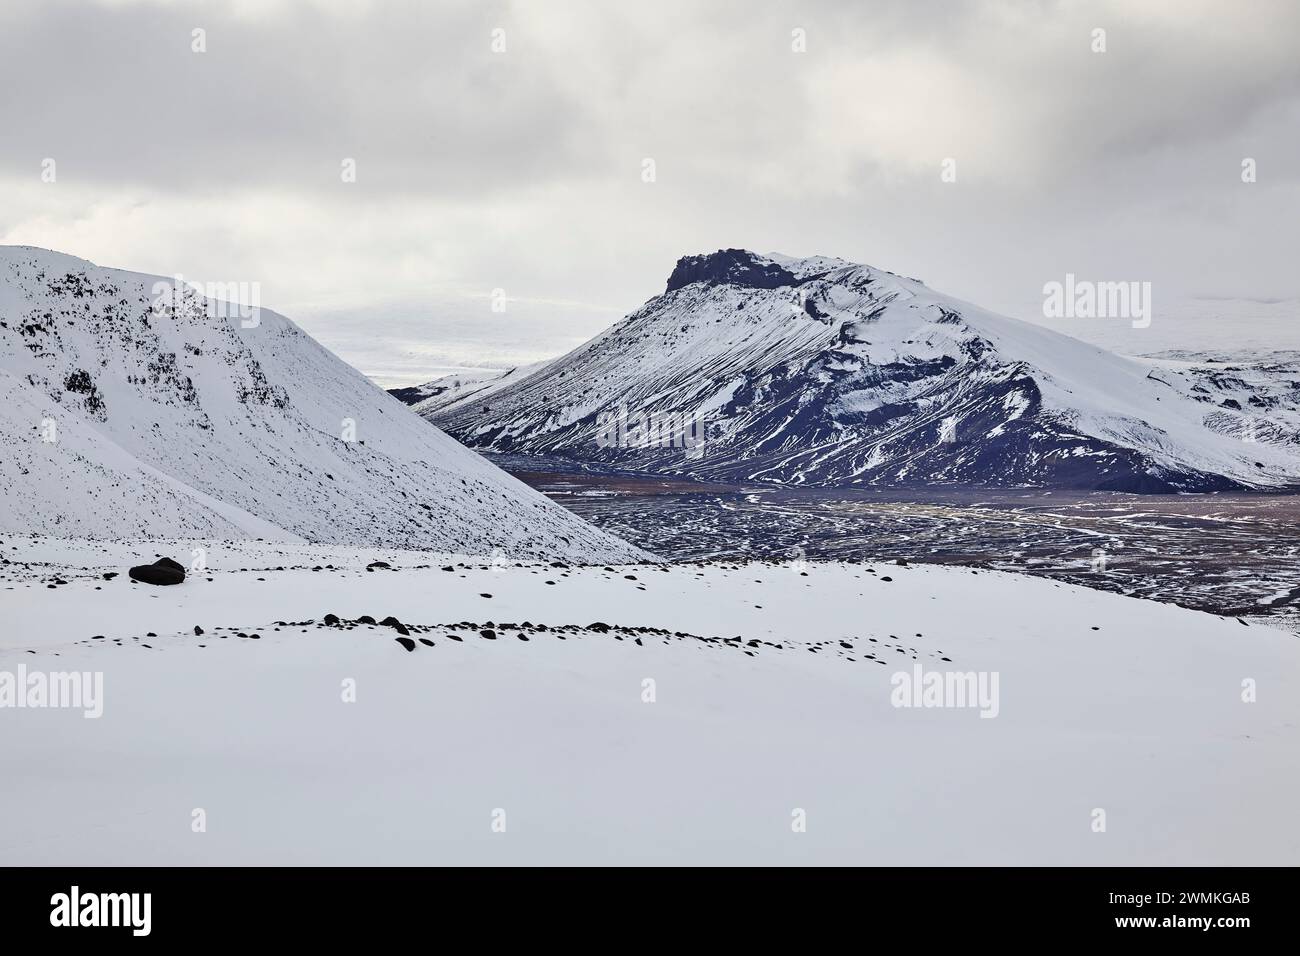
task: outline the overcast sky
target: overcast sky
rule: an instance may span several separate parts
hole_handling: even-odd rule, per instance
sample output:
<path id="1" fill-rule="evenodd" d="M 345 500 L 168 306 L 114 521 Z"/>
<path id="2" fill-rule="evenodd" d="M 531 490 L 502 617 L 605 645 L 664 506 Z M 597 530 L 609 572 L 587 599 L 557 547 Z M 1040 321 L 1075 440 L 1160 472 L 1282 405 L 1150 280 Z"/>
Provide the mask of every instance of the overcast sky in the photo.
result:
<path id="1" fill-rule="evenodd" d="M 390 383 L 417 381 L 440 367 L 529 361 L 568 349 L 662 289 L 677 256 L 728 247 L 845 257 L 920 278 L 936 289 L 1027 319 L 1041 308 L 1043 284 L 1069 273 L 1096 279 L 1152 281 L 1156 332 L 1178 320 L 1178 303 L 1246 300 L 1271 313 L 1293 349 L 1300 197 L 1300 4 L 1289 0 L 1117 0 L 1113 2 L 708 0 L 363 1 L 2 0 L 0 22 L 0 243 L 51 247 L 109 265 L 203 280 L 260 282 L 263 304 L 288 314 L 354 364 Z M 512 298 L 504 314 L 489 308 L 496 287 Z M 1242 183 L 1242 159 L 1257 161 L 1257 183 Z M 56 182 L 42 182 L 43 160 L 55 159 Z M 356 182 L 343 182 L 343 160 L 356 160 Z M 956 182 L 941 181 L 944 160 L 955 160 Z M 195 28 L 205 30 L 206 53 L 193 52 Z M 1095 28 L 1105 29 L 1105 53 L 1093 52 Z M 655 181 L 644 182 L 644 160 L 654 160 Z"/>

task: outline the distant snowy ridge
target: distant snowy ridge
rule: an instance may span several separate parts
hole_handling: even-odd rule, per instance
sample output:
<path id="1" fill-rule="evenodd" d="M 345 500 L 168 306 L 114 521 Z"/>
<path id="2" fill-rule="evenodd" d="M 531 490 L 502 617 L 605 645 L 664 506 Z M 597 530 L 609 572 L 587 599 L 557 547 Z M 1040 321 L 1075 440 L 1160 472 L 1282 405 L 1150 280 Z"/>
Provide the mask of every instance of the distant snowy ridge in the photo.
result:
<path id="1" fill-rule="evenodd" d="M 1300 484 L 1300 384 L 1271 375 L 1217 374 L 1195 367 L 1121 357 L 1049 329 L 998 315 L 934 292 L 917 280 L 831 257 L 798 259 L 732 249 L 680 259 L 664 291 L 589 343 L 484 399 L 421 412 L 471 447 L 492 451 L 565 457 L 617 468 L 709 478 L 825 486 L 952 483 L 1154 492 L 1289 488 Z M 610 442 L 608 420 L 619 413 L 640 421 L 701 422 L 703 441 L 667 442 L 647 429 Z"/>
<path id="2" fill-rule="evenodd" d="M 484 398 L 503 388 L 518 382 L 549 364 L 549 360 L 498 370 L 476 370 L 445 375 L 416 386 L 387 389 L 388 393 L 404 403 L 413 407 L 419 413 L 425 415 L 444 411 L 474 397 Z"/>
<path id="3" fill-rule="evenodd" d="M 0 472 L 0 530 L 98 538 L 177 537 L 303 540 L 319 543 L 420 548 L 451 553 L 600 561 L 643 558 L 645 554 L 578 519 L 422 421 L 282 316 L 262 308 L 251 328 L 192 291 L 160 300 L 154 287 L 167 279 L 95 266 L 72 256 L 26 247 L 1 247 L 0 254 Z"/>

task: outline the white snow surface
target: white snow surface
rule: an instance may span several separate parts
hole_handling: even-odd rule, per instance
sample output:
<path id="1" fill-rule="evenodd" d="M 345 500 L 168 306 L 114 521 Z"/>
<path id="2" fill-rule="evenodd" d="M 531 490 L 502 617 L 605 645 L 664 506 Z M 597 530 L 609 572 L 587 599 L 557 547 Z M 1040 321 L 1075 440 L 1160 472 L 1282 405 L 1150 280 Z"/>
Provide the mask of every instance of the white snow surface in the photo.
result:
<path id="1" fill-rule="evenodd" d="M 72 256 L 26 247 L 0 247 L 0 508 L 0 529 L 108 539 L 150 537 L 253 538 L 358 545 L 395 545 L 465 553 L 595 560 L 640 560 L 645 554 L 587 524 L 444 435 L 315 342 L 288 319 L 264 307 L 248 329 L 232 309 L 218 309 L 196 293 L 158 308 L 154 284 L 166 278 L 101 268 Z M 43 440 L 52 422 L 57 441 Z"/>
<path id="2" fill-rule="evenodd" d="M 620 566 L 572 568 L 532 564 L 441 568 L 429 554 L 294 544 L 209 542 L 209 571 L 163 589 L 98 575 L 162 553 L 183 559 L 191 541 L 99 543 L 5 535 L 0 583 L 0 670 L 102 672 L 103 716 L 90 720 L 74 709 L 0 709 L 0 861 L 11 864 L 1289 864 L 1300 862 L 1300 817 L 1293 806 L 1300 779 L 1300 642 L 1274 628 L 1010 574 L 943 567 L 873 564 Z M 985 719 L 975 709 L 893 707 L 891 677 L 915 667 L 999 675 L 998 716 Z M 327 613 L 441 626 L 415 633 L 434 642 L 408 653 L 388 627 L 323 628 L 315 625 Z M 594 623 L 667 629 L 671 634 L 597 632 Z M 580 630 L 518 635 L 521 622 Z M 492 621 L 498 638 L 486 641 L 468 624 Z M 1257 702 L 1242 702 L 1245 679 L 1257 681 Z M 206 832 L 191 830 L 194 809 L 205 811 Z M 355 681 L 356 702 L 342 701 L 345 681 Z M 1105 810 L 1105 832 L 1093 831 L 1096 809 Z M 394 568 L 365 571 L 378 558 Z"/>

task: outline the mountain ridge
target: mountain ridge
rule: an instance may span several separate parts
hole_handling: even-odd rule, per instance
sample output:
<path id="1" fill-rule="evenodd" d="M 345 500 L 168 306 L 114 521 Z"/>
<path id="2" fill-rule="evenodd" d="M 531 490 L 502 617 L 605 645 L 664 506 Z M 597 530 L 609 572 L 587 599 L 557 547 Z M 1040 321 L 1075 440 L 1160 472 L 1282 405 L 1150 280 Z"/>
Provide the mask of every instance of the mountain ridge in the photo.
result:
<path id="1" fill-rule="evenodd" d="M 915 279 L 830 257 L 799 258 L 730 249 L 679 259 L 663 292 L 590 341 L 480 403 L 472 400 L 427 416 L 468 445 L 485 451 L 567 457 L 598 466 L 719 480 L 765 481 L 814 486 L 948 483 L 1158 492 L 1295 488 L 1300 481 L 1300 388 L 1268 399 L 1268 408 L 1247 409 L 1248 395 L 1210 385 L 1191 372 L 1171 372 L 932 291 Z M 706 438 L 696 448 L 602 441 L 602 418 L 630 415 L 676 422 L 691 416 L 708 420 Z"/>

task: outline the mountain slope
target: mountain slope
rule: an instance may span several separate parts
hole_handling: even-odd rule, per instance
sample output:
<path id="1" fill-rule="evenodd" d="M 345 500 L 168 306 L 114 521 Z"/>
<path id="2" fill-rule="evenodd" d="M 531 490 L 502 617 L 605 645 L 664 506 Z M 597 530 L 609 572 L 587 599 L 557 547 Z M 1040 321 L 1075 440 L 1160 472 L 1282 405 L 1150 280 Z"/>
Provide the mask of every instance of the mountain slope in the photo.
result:
<path id="1" fill-rule="evenodd" d="M 263 308 L 247 329 L 237 314 L 189 290 L 178 296 L 159 289 L 160 278 L 99 267 L 72 257 L 29 247 L 0 247 L 0 382 L 6 399 L 0 408 L 0 529 L 89 537 L 261 537 L 354 545 L 391 545 L 458 553 L 602 560 L 643 556 L 636 549 L 588 526 L 419 419 L 280 315 Z"/>
<path id="2" fill-rule="evenodd" d="M 580 348 L 488 398 L 429 413 L 428 418 L 473 448 L 561 456 L 634 470 L 812 485 L 961 483 L 1164 492 L 1286 487 L 1300 481 L 1300 417 L 1243 405 L 1198 373 L 1120 357 L 1047 329 L 997 315 L 932 291 L 916 280 L 832 258 L 797 259 L 728 250 L 679 260 L 664 292 Z"/>

